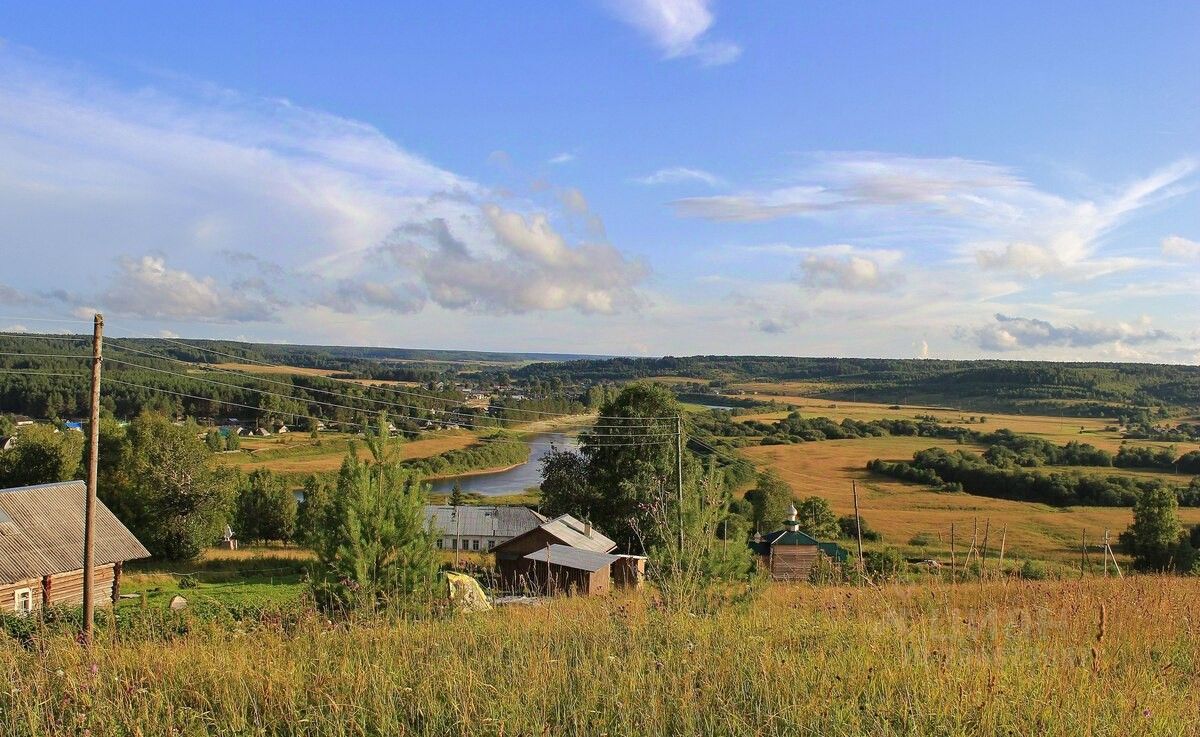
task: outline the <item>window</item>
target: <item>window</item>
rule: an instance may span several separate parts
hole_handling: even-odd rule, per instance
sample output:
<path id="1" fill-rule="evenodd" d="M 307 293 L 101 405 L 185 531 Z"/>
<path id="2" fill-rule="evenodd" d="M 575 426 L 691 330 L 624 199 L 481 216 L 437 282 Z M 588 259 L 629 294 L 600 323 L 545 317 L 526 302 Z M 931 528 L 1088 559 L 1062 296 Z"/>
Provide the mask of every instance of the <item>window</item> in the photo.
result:
<path id="1" fill-rule="evenodd" d="M 31 589 L 27 588 L 14 590 L 14 612 L 27 614 L 33 611 L 33 599 Z"/>
<path id="2" fill-rule="evenodd" d="M 487 548 L 489 551 L 492 550 L 495 544 L 495 540 L 489 538 Z"/>
<path id="3" fill-rule="evenodd" d="M 452 546 L 454 550 L 458 550 L 459 548 L 459 541 L 456 537 L 452 542 Z"/>
<path id="4" fill-rule="evenodd" d="M 444 546 L 444 539 L 438 537 L 436 545 L 437 544 L 437 549 L 442 549 Z"/>
<path id="5" fill-rule="evenodd" d="M 472 550 L 477 551 L 479 550 L 479 539 L 473 539 L 472 542 Z"/>

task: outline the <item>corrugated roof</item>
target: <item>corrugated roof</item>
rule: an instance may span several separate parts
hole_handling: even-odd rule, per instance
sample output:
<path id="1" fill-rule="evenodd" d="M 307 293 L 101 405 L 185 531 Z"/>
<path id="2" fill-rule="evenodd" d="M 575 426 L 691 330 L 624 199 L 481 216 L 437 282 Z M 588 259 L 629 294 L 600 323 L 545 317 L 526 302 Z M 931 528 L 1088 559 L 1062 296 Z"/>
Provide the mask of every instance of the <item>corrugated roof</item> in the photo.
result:
<path id="1" fill-rule="evenodd" d="M 0 490 L 0 518 L 7 517 L 9 521 L 0 525 L 0 585 L 82 568 L 83 554 L 84 510 L 86 487 L 82 480 Z M 150 553 L 102 502 L 98 501 L 95 511 L 95 563 L 99 565 L 148 557 Z"/>
<path id="2" fill-rule="evenodd" d="M 541 562 L 548 562 L 553 565 L 593 572 L 600 570 L 618 560 L 620 556 L 610 555 L 560 544 L 556 544 L 530 553 L 524 556 L 525 559 Z"/>
<path id="3" fill-rule="evenodd" d="M 566 545 L 585 550 L 601 553 L 608 553 L 617 547 L 615 542 L 605 536 L 593 527 L 588 535 L 584 523 L 567 514 L 564 514 L 540 526 Z"/>
<path id="4" fill-rule="evenodd" d="M 820 541 L 803 532 L 788 530 L 781 530 L 766 534 L 763 541 L 771 545 L 818 545 Z"/>
<path id="5" fill-rule="evenodd" d="M 523 534 L 546 522 L 547 518 L 528 508 L 519 506 L 460 506 L 456 508 L 448 505 L 426 505 L 425 510 L 426 523 L 448 535 L 460 535 L 466 537 L 483 537 L 512 538 Z"/>

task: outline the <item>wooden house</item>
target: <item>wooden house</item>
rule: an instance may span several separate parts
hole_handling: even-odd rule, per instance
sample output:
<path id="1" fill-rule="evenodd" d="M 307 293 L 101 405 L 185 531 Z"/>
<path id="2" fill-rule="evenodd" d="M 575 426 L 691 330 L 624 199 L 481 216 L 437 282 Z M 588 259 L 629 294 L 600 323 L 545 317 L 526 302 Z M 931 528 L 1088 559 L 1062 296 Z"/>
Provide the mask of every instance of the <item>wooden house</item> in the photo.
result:
<path id="1" fill-rule="evenodd" d="M 0 611 L 28 612 L 52 605 L 76 605 L 82 603 L 84 515 L 86 487 L 81 480 L 0 490 Z M 94 585 L 97 605 L 115 601 L 119 598 L 121 570 L 125 561 L 149 557 L 150 553 L 104 504 L 98 501 L 95 511 Z"/>
<path id="2" fill-rule="evenodd" d="M 789 520 L 785 529 L 767 533 L 751 544 L 759 559 L 760 564 L 773 580 L 798 581 L 808 581 L 812 575 L 814 567 L 831 562 L 845 562 L 848 558 L 848 551 L 833 542 L 822 542 L 799 530 L 796 508 L 792 506 L 789 511 Z"/>
<path id="3" fill-rule="evenodd" d="M 580 521 L 569 515 L 562 515 L 494 547 L 493 551 L 500 576 L 505 586 L 513 590 L 546 589 L 539 582 L 545 583 L 534 576 L 537 561 L 526 556 L 555 545 L 559 545 L 599 554 L 609 554 L 616 548 L 616 543 L 593 528 L 590 523 Z"/>

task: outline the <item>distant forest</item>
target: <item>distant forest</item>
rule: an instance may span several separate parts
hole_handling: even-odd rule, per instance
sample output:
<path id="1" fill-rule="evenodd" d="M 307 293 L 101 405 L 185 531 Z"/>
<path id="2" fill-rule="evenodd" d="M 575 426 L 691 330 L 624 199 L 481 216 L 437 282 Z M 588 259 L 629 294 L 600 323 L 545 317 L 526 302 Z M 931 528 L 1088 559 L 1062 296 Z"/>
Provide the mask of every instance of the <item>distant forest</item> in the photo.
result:
<path id="1" fill-rule="evenodd" d="M 233 341 L 113 338 L 107 342 L 105 405 L 117 416 L 130 417 L 145 409 L 202 417 L 232 417 L 264 423 L 307 415 L 324 419 L 360 422 L 367 413 L 386 408 L 405 430 L 441 413 L 442 420 L 498 424 L 525 411 L 572 412 L 596 404 L 593 395 L 630 380 L 679 375 L 708 383 L 680 387 L 688 401 L 734 406 L 738 398 L 724 396 L 707 403 L 702 392 L 720 393 L 736 382 L 803 382 L 802 395 L 821 398 L 950 407 L 962 410 L 1108 417 L 1153 431 L 1152 423 L 1161 418 L 1200 411 L 1200 366 L 1134 364 L 714 356 L 646 358 L 600 358 L 565 355 L 238 343 Z M 82 417 L 86 407 L 88 339 L 84 336 L 0 334 L 0 412 L 55 418 Z M 248 375 L 214 372 L 201 365 L 222 362 L 263 363 L 335 371 L 333 378 L 272 373 L 270 390 L 285 396 L 271 397 L 250 390 L 264 385 Z M 410 381 L 422 384 L 417 396 L 355 385 L 336 378 Z M 492 394 L 491 409 L 460 407 L 468 390 Z M 766 403 L 793 390 L 765 385 L 751 401 Z M 72 374 L 76 376 L 40 376 L 36 373 Z"/>
<path id="2" fill-rule="evenodd" d="M 512 372 L 514 379 L 553 378 L 616 382 L 661 376 L 680 376 L 708 380 L 718 387 L 731 382 L 808 382 L 804 395 L 833 399 L 950 406 L 961 409 L 1144 419 L 1200 408 L 1200 366 L 1117 363 L 1065 363 L 1034 361 L 824 358 L 741 356 L 695 356 L 691 357 L 629 358 L 529 364 Z"/>

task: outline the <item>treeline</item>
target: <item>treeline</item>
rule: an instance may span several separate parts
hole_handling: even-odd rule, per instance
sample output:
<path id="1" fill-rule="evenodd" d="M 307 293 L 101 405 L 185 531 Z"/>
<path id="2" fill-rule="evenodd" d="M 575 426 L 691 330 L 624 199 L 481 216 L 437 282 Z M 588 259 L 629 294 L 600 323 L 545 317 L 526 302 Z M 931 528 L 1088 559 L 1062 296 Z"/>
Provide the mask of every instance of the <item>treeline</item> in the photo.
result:
<path id="1" fill-rule="evenodd" d="M 808 358 L 751 356 L 694 356 L 653 358 L 621 358 L 533 364 L 515 370 L 514 376 L 522 378 L 557 376 L 565 380 L 626 381 L 662 376 L 684 376 L 723 381 L 810 381 L 823 386 L 815 395 L 831 398 L 891 402 L 933 402 L 990 411 L 1000 410 L 1050 413 L 1069 416 L 1106 416 L 1128 420 L 1152 418 L 1170 409 L 1197 407 L 1200 394 L 1200 367 L 1164 365 L 993 361 L 951 361 L 902 359 Z"/>
<path id="2" fill-rule="evenodd" d="M 401 466 L 425 477 L 444 477 L 482 469 L 513 466 L 527 461 L 531 452 L 529 444 L 514 436 L 497 433 L 480 438 L 479 442 L 465 448 L 451 450 L 428 458 L 405 460 Z"/>
<path id="3" fill-rule="evenodd" d="M 1128 439 L 1135 439 L 1152 440 L 1166 442 L 1200 442 L 1200 423 L 1190 423 L 1184 422 L 1174 426 L 1162 425 L 1152 425 L 1148 423 L 1138 423 L 1126 429 L 1122 436 Z"/>
<path id="4" fill-rule="evenodd" d="M 931 448 L 915 453 L 912 462 L 892 462 L 876 459 L 866 465 L 870 471 L 895 478 L 926 484 L 945 491 L 964 491 L 976 495 L 1020 501 L 1040 502 L 1057 506 L 1083 505 L 1096 506 L 1132 506 L 1147 490 L 1168 487 L 1183 506 L 1200 506 L 1200 478 L 1194 478 L 1188 486 L 1164 484 L 1160 481 L 1113 475 L 1104 476 L 1074 473 L 1040 473 L 1017 467 L 1003 467 L 991 464 L 985 456 L 961 450 L 951 451 L 941 448 Z"/>

